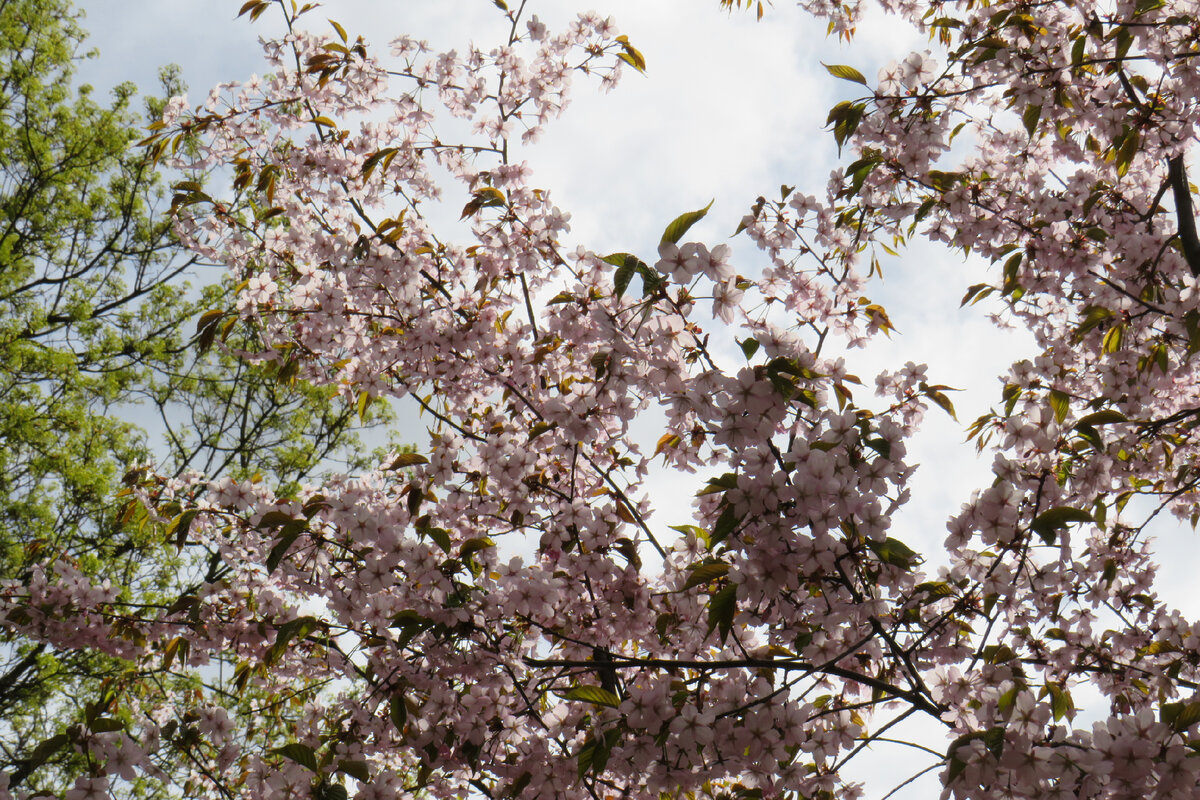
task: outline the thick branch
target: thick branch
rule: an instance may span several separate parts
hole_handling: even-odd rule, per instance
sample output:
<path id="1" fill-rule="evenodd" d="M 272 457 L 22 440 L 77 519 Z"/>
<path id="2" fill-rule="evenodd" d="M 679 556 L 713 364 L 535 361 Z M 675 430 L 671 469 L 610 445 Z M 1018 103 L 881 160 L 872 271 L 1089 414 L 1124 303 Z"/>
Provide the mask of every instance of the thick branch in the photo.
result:
<path id="1" fill-rule="evenodd" d="M 1184 256 L 1194 277 L 1200 277 L 1200 240 L 1197 236 L 1197 231 L 1190 190 L 1182 153 L 1169 160 L 1169 178 L 1172 188 L 1178 222 L 1178 229 Z"/>

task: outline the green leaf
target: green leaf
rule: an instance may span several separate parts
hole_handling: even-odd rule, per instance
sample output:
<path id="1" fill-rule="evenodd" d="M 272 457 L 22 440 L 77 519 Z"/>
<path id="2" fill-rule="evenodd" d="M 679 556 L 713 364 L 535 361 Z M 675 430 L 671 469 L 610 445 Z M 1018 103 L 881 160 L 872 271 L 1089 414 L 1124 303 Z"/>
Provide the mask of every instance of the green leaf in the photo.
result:
<path id="1" fill-rule="evenodd" d="M 707 531 L 697 526 L 691 525 L 678 525 L 676 526 L 670 526 L 671 529 L 686 535 L 689 534 L 695 536 L 698 541 L 705 545 L 706 548 L 712 548 Z"/>
<path id="2" fill-rule="evenodd" d="M 557 423 L 543 422 L 534 423 L 531 427 L 529 434 L 529 441 L 531 441 L 544 433 L 551 431 L 558 427 Z"/>
<path id="3" fill-rule="evenodd" d="M 620 740 L 621 733 L 619 728 L 609 728 L 599 739 L 592 735 L 586 740 L 577 756 L 578 779 L 589 773 L 598 774 L 602 772 L 606 766 L 612 749 Z"/>
<path id="4" fill-rule="evenodd" d="M 957 420 L 956 412 L 951 400 L 943 393 L 939 391 L 929 392 L 927 396 L 937 405 L 949 414 L 953 419 Z"/>
<path id="5" fill-rule="evenodd" d="M 1072 697 L 1069 692 L 1059 685 L 1053 682 L 1046 682 L 1046 689 L 1051 698 L 1051 705 L 1053 717 L 1056 722 L 1061 720 L 1065 717 L 1073 717 L 1075 710 Z"/>
<path id="6" fill-rule="evenodd" d="M 1160 705 L 1160 720 L 1169 725 L 1177 732 L 1183 732 L 1200 721 L 1200 702 L 1173 702 Z"/>
<path id="7" fill-rule="evenodd" d="M 634 265 L 627 263 L 617 269 L 614 275 L 614 286 L 616 297 L 621 298 L 627 289 L 635 273 L 635 269 Z"/>
<path id="8" fill-rule="evenodd" d="M 452 542 L 450 534 L 447 530 L 440 528 L 427 526 L 418 529 L 418 532 L 432 539 L 444 553 L 449 554 L 452 548 Z"/>
<path id="9" fill-rule="evenodd" d="M 666 282 L 665 276 L 660 273 L 655 269 L 644 262 L 639 261 L 635 266 L 637 273 L 643 278 L 643 297 L 647 296 L 653 293 Z"/>
<path id="10" fill-rule="evenodd" d="M 703 496 L 727 491 L 737 487 L 737 475 L 734 473 L 726 473 L 720 476 L 708 479 L 704 488 L 697 492 L 697 496 Z"/>
<path id="11" fill-rule="evenodd" d="M 1012 648 L 1007 645 L 999 644 L 1001 645 L 988 645 L 981 650 L 981 654 L 985 662 L 989 664 L 996 665 L 1007 663 L 1017 658 L 1017 654 Z"/>
<path id="12" fill-rule="evenodd" d="M 659 244 L 677 244 L 687 231 L 695 224 L 706 216 L 714 201 L 710 201 L 710 203 L 702 209 L 682 214 L 670 223 L 664 231 Z"/>
<path id="13" fill-rule="evenodd" d="M 1083 319 L 1076 328 L 1073 334 L 1075 341 L 1080 341 L 1086 333 L 1097 327 L 1114 316 L 1113 310 L 1100 306 L 1089 306 L 1083 310 Z"/>
<path id="14" fill-rule="evenodd" d="M 465 205 L 459 220 L 473 216 L 484 208 L 506 206 L 507 198 L 500 190 L 490 186 L 486 186 L 476 190 L 472 194 L 472 199 Z"/>
<path id="15" fill-rule="evenodd" d="M 1071 62 L 1074 69 L 1078 70 L 1083 64 L 1085 52 L 1087 36 L 1081 33 L 1074 41 L 1071 53 Z"/>
<path id="16" fill-rule="evenodd" d="M 1014 684 L 998 698 L 997 709 L 1002 717 L 1007 718 L 1015 705 L 1016 700 L 1020 690 L 1018 685 Z"/>
<path id="17" fill-rule="evenodd" d="M 842 101 L 835 105 L 831 110 L 827 119 L 827 125 L 833 125 L 834 136 L 840 150 L 856 130 L 867 110 L 866 104 L 861 102 L 855 103 L 848 101 Z"/>
<path id="18" fill-rule="evenodd" d="M 1094 517 L 1088 512 L 1066 506 L 1049 509 L 1036 517 L 1031 524 L 1031 529 L 1040 536 L 1047 545 L 1053 545 L 1056 537 L 1056 531 L 1074 522 L 1095 522 Z"/>
<path id="19" fill-rule="evenodd" d="M 1056 421 L 1061 424 L 1065 419 L 1069 412 L 1069 406 L 1070 398 L 1068 394 L 1056 389 L 1052 389 L 1049 393 L 1049 403 L 1054 413 Z"/>
<path id="20" fill-rule="evenodd" d="M 831 75 L 841 79 L 861 84 L 866 86 L 867 82 L 863 74 L 853 67 L 845 65 L 830 65 L 821 63 Z"/>
<path id="21" fill-rule="evenodd" d="M 575 687 L 560 695 L 566 700 L 584 702 L 618 709 L 621 703 L 620 698 L 614 693 L 598 686 L 583 685 Z"/>
<path id="22" fill-rule="evenodd" d="M 1000 757 L 1003 751 L 1005 742 L 1005 728 L 997 726 L 989 729 L 983 733 L 982 738 L 989 750 L 996 758 Z"/>
<path id="23" fill-rule="evenodd" d="M 270 751 L 271 754 L 283 756 L 315 772 L 319 769 L 315 751 L 309 746 L 299 743 L 291 743 Z"/>
<path id="24" fill-rule="evenodd" d="M 740 516 L 735 514 L 733 505 L 727 502 L 723 504 L 723 509 L 714 526 L 710 539 L 710 546 L 713 546 L 727 538 L 740 524 L 744 518 L 744 514 Z"/>
<path id="25" fill-rule="evenodd" d="M 167 537 L 174 536 L 174 542 L 177 548 L 183 548 L 186 543 L 188 533 L 192 523 L 199 513 L 198 509 L 191 509 L 183 512 L 174 518 L 167 531 Z"/>
<path id="26" fill-rule="evenodd" d="M 711 596 L 708 608 L 708 635 L 716 629 L 719 633 L 723 644 L 731 631 L 736 612 L 737 584 L 729 584 Z"/>
<path id="27" fill-rule="evenodd" d="M 373 171 L 382 163 L 382 172 L 385 173 L 398 152 L 398 148 L 392 147 L 388 147 L 380 150 L 365 159 L 363 163 L 363 175 L 364 181 L 369 180 Z"/>
<path id="28" fill-rule="evenodd" d="M 361 782 L 368 782 L 370 779 L 370 773 L 369 766 L 366 762 L 357 760 L 342 760 L 338 762 L 337 771 L 348 775 Z"/>
<path id="29" fill-rule="evenodd" d="M 293 619 L 279 626 L 274 647 L 285 647 L 294 639 L 302 639 L 321 627 L 321 621 L 310 615 Z"/>
<path id="30" fill-rule="evenodd" d="M 609 364 L 613 354 L 607 351 L 602 351 L 593 354 L 589 360 L 590 365 L 595 369 L 595 378 L 600 379 L 607 373 Z"/>
<path id="31" fill-rule="evenodd" d="M 459 552 L 459 558 L 465 559 L 478 552 L 495 546 L 495 542 L 491 539 L 487 537 L 477 537 L 466 540 L 462 545 Z"/>
<path id="32" fill-rule="evenodd" d="M 360 423 L 366 423 L 367 412 L 373 400 L 369 391 L 363 391 L 359 393 L 356 403 L 356 410 Z"/>
<path id="33" fill-rule="evenodd" d="M 882 562 L 904 569 L 909 569 L 919 563 L 921 559 L 918 553 L 899 540 L 890 537 L 882 541 L 866 539 L 866 545 Z"/>
<path id="34" fill-rule="evenodd" d="M 1115 410 L 1110 409 L 1106 409 L 1086 415 L 1078 420 L 1075 425 L 1076 428 L 1083 426 L 1092 427 L 1102 425 L 1122 423 L 1130 421 L 1126 416 Z"/>
<path id="35" fill-rule="evenodd" d="M 125 729 L 125 725 L 118 719 L 106 717 L 102 717 L 94 720 L 88 726 L 93 733 L 102 733 L 120 731 Z"/>
<path id="36" fill-rule="evenodd" d="M 266 513 L 262 515 L 256 527 L 260 530 L 268 530 L 282 528 L 290 524 L 299 521 L 290 514 L 282 511 L 274 510 Z"/>
<path id="37" fill-rule="evenodd" d="M 644 73 L 646 67 L 644 58 L 642 58 L 640 53 L 635 50 L 631 52 L 629 51 L 619 53 L 618 58 L 627 63 L 640 73 Z"/>
<path id="38" fill-rule="evenodd" d="M 180 636 L 170 639 L 163 649 L 162 670 L 169 670 L 177 654 L 185 656 L 189 645 L 188 641 Z"/>
<path id="39" fill-rule="evenodd" d="M 945 785 L 950 786 L 955 782 L 966 768 L 966 762 L 957 756 L 957 750 L 980 736 L 976 731 L 957 737 L 950 745 L 947 750 L 947 758 L 949 762 Z"/>
<path id="40" fill-rule="evenodd" d="M 686 591 L 696 586 L 704 585 L 723 577 L 729 572 L 731 565 L 723 562 L 708 562 L 693 565 L 689 568 L 691 572 L 682 589 Z"/>
<path id="41" fill-rule="evenodd" d="M 623 297 L 635 273 L 643 277 L 644 295 L 650 293 L 660 285 L 663 279 L 659 273 L 635 255 L 628 253 L 614 253 L 604 257 L 603 261 L 618 267 L 614 277 L 614 282 L 617 298 Z"/>
<path id="42" fill-rule="evenodd" d="M 1022 115 L 1022 120 L 1025 128 L 1029 136 L 1032 137 L 1036 131 L 1042 112 L 1042 105 L 1030 105 L 1026 107 Z"/>
<path id="43" fill-rule="evenodd" d="M 314 795 L 316 800 L 348 800 L 348 793 L 345 787 L 340 784 L 334 784 L 323 782 L 318 785 Z"/>
<path id="44" fill-rule="evenodd" d="M 1002 291 L 1006 296 L 1010 294 L 1020 287 L 1019 278 L 1019 268 L 1024 256 L 1024 251 L 1018 251 L 1009 257 L 1005 262 L 1002 269 L 1004 280 Z"/>
<path id="45" fill-rule="evenodd" d="M 386 468 L 388 470 L 395 470 L 407 467 L 430 463 L 428 458 L 420 454 L 411 452 L 399 453 Z"/>
<path id="46" fill-rule="evenodd" d="M 278 567 L 294 543 L 304 530 L 301 529 L 297 530 L 285 530 L 276 542 L 269 553 L 265 563 L 269 573 L 273 573 Z"/>
<path id="47" fill-rule="evenodd" d="M 26 760 L 26 764 L 36 767 L 44 763 L 52 756 L 71 743 L 71 738 L 61 733 L 42 741 L 33 751 Z"/>
<path id="48" fill-rule="evenodd" d="M 1105 334 L 1102 341 L 1102 352 L 1108 354 L 1115 353 L 1121 349 L 1126 326 L 1123 322 L 1122 323 L 1111 326 Z"/>
<path id="49" fill-rule="evenodd" d="M 1200 703 L 1187 703 L 1183 708 L 1175 719 L 1175 730 L 1185 730 L 1193 726 L 1196 722 L 1200 722 Z"/>
<path id="50" fill-rule="evenodd" d="M 914 596 L 923 593 L 927 595 L 928 601 L 954 596 L 955 594 L 954 588 L 949 584 L 943 581 L 935 582 L 923 582 L 914 587 L 913 592 Z"/>
<path id="51" fill-rule="evenodd" d="M 1114 141 L 1115 153 L 1115 163 L 1118 175 L 1122 177 L 1127 173 L 1130 166 L 1139 149 L 1141 142 L 1139 132 L 1135 129 L 1128 129 Z"/>
<path id="52" fill-rule="evenodd" d="M 1007 384 L 1002 392 L 1002 398 L 1005 402 L 1005 414 L 1010 417 L 1013 413 L 1016 405 L 1022 394 L 1022 389 L 1019 385 L 1013 384 Z"/>
<path id="53" fill-rule="evenodd" d="M 998 759 L 1003 750 L 1005 728 L 997 726 L 985 731 L 976 731 L 961 735 L 948 746 L 946 757 L 950 763 L 946 783 L 947 787 L 956 780 L 966 767 L 966 763 L 958 757 L 957 753 L 959 749 L 973 741 L 981 740 L 992 754 Z"/>
<path id="54" fill-rule="evenodd" d="M 881 437 L 875 437 L 864 441 L 865 444 L 874 450 L 885 459 L 890 460 L 892 446 L 890 442 Z"/>
<path id="55" fill-rule="evenodd" d="M 625 265 L 628 260 L 637 260 L 637 256 L 629 253 L 621 252 L 605 255 L 601 260 L 614 266 L 620 267 Z"/>
<path id="56" fill-rule="evenodd" d="M 505 797 L 514 799 L 520 797 L 525 788 L 529 786 L 532 781 L 532 773 L 528 771 L 524 771 L 513 783 L 505 795 Z"/>
<path id="57" fill-rule="evenodd" d="M 971 285 L 960 302 L 960 308 L 970 303 L 973 305 L 988 296 L 994 291 L 993 287 L 985 283 Z"/>
<path id="58" fill-rule="evenodd" d="M 399 693 L 392 695 L 389 701 L 389 716 L 397 732 L 403 733 L 407 718 L 407 707 L 403 695 Z"/>
<path id="59" fill-rule="evenodd" d="M 202 353 L 208 350 L 214 342 L 221 322 L 225 315 L 224 310 L 209 310 L 199 317 L 196 328 L 196 343 Z"/>

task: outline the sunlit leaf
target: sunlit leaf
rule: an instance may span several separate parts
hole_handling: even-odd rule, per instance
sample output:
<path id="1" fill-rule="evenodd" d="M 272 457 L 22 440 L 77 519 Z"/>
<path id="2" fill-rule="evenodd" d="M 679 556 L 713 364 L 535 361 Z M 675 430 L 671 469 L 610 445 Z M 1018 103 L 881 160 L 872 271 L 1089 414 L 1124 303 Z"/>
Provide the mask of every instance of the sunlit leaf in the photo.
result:
<path id="1" fill-rule="evenodd" d="M 852 66 L 844 65 L 829 65 L 822 62 L 822 66 L 832 75 L 836 77 L 866 86 L 867 82 L 865 76 L 859 71 Z"/>
<path id="2" fill-rule="evenodd" d="M 671 222 L 664 231 L 660 240 L 662 244 L 677 244 L 687 231 L 695 224 L 705 217 L 713 204 L 713 200 L 710 203 L 703 208 L 695 211 L 684 213 Z"/>
<path id="3" fill-rule="evenodd" d="M 616 694 L 598 686 L 585 685 L 574 687 L 561 695 L 564 699 L 590 703 L 615 708 L 620 707 L 621 701 Z"/>
<path id="4" fill-rule="evenodd" d="M 397 455 L 385 469 L 394 470 L 429 463 L 429 459 L 425 456 L 421 454 L 410 452 L 405 452 Z"/>

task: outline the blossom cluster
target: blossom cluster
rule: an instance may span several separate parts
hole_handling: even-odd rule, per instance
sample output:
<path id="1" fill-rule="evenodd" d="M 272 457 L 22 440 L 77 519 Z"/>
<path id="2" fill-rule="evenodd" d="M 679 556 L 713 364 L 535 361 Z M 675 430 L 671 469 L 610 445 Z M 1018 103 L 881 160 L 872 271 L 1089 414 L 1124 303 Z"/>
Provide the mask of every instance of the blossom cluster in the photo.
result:
<path id="1" fill-rule="evenodd" d="M 1193 745 L 1200 708 L 1185 689 L 1200 680 L 1199 629 L 1154 596 L 1154 555 L 1130 499 L 1143 494 L 1185 518 L 1198 512 L 1193 366 L 1200 321 L 1179 213 L 1160 202 L 1192 136 L 1197 91 L 1195 9 L 1175 8 L 1187 26 L 1146 5 L 962 3 L 884 5 L 931 30 L 944 52 L 915 54 L 884 70 L 868 98 L 839 105 L 829 119 L 854 158 L 822 199 L 791 191 L 753 206 L 742 227 L 766 260 L 761 270 L 738 265 L 730 249 L 684 238 L 705 210 L 682 215 L 665 230 L 655 259 L 568 247 L 569 218 L 514 152 L 566 108 L 572 76 L 595 75 L 606 89 L 643 57 L 607 18 L 585 13 L 560 34 L 512 9 L 510 38 L 493 49 L 439 52 L 406 36 L 392 42 L 390 63 L 336 28 L 337 39 L 297 32 L 265 44 L 272 75 L 213 93 L 199 110 L 171 102 L 155 148 L 197 179 L 179 184 L 176 208 L 181 239 L 243 281 L 230 321 L 256 333 L 281 379 L 333 385 L 354 403 L 405 399 L 429 421 L 429 437 L 363 475 L 340 476 L 284 497 L 253 481 L 158 481 L 140 494 L 167 536 L 212 554 L 214 569 L 193 593 L 150 613 L 125 607 L 114 589 L 85 582 L 67 564 L 2 589 L 4 623 L 61 647 L 93 647 L 143 665 L 212 672 L 212 658 L 231 665 L 227 689 L 180 696 L 130 691 L 125 717 L 98 716 L 65 738 L 94 764 L 71 798 L 90 800 L 136 775 L 177 781 L 189 796 L 374 799 L 402 795 L 525 797 L 678 796 L 716 788 L 734 797 L 860 797 L 851 759 L 898 721 L 920 713 L 947 731 L 941 774 L 948 795 L 964 798 L 1193 797 L 1200 775 Z M 893 518 L 910 497 L 906 444 L 930 406 L 953 407 L 920 364 L 870 376 L 871 399 L 845 356 L 893 329 L 886 310 L 869 298 L 872 251 L 920 234 L 991 258 L 1003 274 L 968 295 L 1004 297 L 1007 321 L 1029 327 L 1045 352 L 1007 374 L 999 408 L 970 427 L 980 447 L 993 449 L 995 478 L 949 521 L 946 564 L 934 569 L 894 534 Z M 662 468 L 695 485 L 691 508 L 653 496 L 649 476 Z M 1073 693 L 1086 683 L 1105 698 L 1101 719 L 1079 725 Z M 463 201 L 463 231 L 436 229 L 427 208 Z M 848 36 L 860 6 L 808 3 Z M 744 360 L 732 365 L 709 346 L 712 336 L 735 338 Z M 291 741 L 270 740 L 259 725 L 265 708 Z"/>

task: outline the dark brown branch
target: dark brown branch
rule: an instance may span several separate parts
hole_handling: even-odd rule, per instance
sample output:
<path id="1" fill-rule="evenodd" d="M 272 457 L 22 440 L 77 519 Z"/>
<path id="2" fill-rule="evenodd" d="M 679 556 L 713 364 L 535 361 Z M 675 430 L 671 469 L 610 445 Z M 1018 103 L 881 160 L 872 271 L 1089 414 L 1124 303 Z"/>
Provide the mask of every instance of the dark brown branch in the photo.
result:
<path id="1" fill-rule="evenodd" d="M 835 676 L 876 689 L 893 698 L 907 701 L 915 707 L 940 719 L 945 709 L 939 707 L 916 690 L 905 690 L 882 680 L 831 664 L 817 665 L 797 660 L 744 658 L 715 661 L 647 658 L 639 659 L 612 654 L 612 660 L 602 665 L 605 670 L 636 669 L 693 669 L 701 671 L 735 669 L 762 669 L 805 672 L 809 674 L 822 673 Z M 558 659 L 526 659 L 525 663 L 532 667 L 550 667 L 579 668 L 597 671 L 597 662 L 590 660 Z"/>
<path id="2" fill-rule="evenodd" d="M 1197 231 L 1191 195 L 1182 153 L 1169 160 L 1169 178 L 1172 188 L 1178 222 L 1178 229 L 1184 257 L 1194 277 L 1200 277 L 1200 240 L 1197 236 Z"/>

